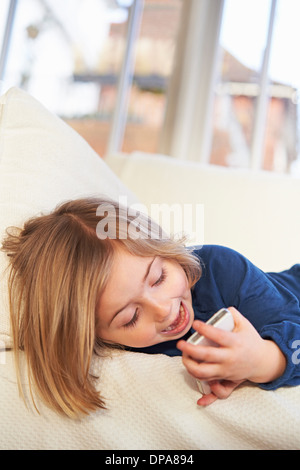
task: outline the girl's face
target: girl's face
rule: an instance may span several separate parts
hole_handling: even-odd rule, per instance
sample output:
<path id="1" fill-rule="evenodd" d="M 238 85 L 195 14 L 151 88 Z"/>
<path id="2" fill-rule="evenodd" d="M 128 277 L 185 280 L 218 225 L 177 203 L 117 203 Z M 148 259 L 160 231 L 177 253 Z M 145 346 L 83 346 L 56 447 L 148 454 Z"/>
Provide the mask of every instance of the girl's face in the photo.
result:
<path id="1" fill-rule="evenodd" d="M 102 339 L 111 342 L 133 347 L 147 347 L 158 343 L 181 338 L 190 328 L 194 318 L 194 314 L 192 306 L 191 293 L 186 275 L 182 267 L 176 262 L 167 260 L 158 256 L 150 257 L 141 257 L 133 255 L 124 250 L 118 250 L 116 252 L 111 273 L 101 299 L 98 310 L 96 334 Z"/>

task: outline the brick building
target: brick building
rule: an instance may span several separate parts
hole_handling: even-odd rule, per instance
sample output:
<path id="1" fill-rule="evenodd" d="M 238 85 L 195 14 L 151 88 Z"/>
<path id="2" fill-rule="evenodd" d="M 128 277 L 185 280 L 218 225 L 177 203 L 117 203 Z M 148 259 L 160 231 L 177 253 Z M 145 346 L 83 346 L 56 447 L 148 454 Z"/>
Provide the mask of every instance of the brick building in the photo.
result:
<path id="1" fill-rule="evenodd" d="M 130 95 L 127 126 L 122 150 L 128 152 L 136 150 L 156 152 L 159 146 L 160 129 L 163 124 L 168 78 L 172 73 L 177 33 L 180 23 L 182 0 L 145 0 L 145 4 L 139 38 L 136 48 L 136 61 L 134 75 L 134 82 Z M 220 73 L 220 78 L 215 97 L 214 122 L 211 156 L 211 163 L 228 166 L 247 166 L 252 133 L 256 99 L 258 95 L 258 72 L 246 67 L 227 51 L 223 51 Z M 75 121 L 71 123 L 91 144 L 99 154 L 104 155 L 109 131 L 109 120 L 112 115 L 115 103 L 117 79 L 121 66 L 126 37 L 126 24 L 112 24 L 107 40 L 102 49 L 97 68 L 89 75 L 79 69 L 75 73 L 75 80 L 92 80 L 100 84 L 98 113 L 95 120 Z M 297 134 L 297 114 L 294 102 L 295 90 L 283 84 L 272 83 L 265 139 L 264 169 L 274 169 L 285 170 L 296 157 L 295 153 Z"/>

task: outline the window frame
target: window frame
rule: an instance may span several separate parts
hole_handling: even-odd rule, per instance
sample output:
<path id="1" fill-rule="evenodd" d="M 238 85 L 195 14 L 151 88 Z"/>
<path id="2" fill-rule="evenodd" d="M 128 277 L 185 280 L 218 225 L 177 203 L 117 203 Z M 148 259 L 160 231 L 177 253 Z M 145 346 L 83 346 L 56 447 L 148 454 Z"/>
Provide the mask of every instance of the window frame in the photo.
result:
<path id="1" fill-rule="evenodd" d="M 206 164 L 210 161 L 213 122 L 212 118 L 214 95 L 217 83 L 217 77 L 220 49 L 220 35 L 226 0 L 192 0 L 183 3 L 183 18 L 179 35 L 175 62 L 177 66 L 174 70 L 169 89 L 166 113 L 160 148 L 161 152 L 177 158 L 196 161 Z M 264 140 L 268 110 L 270 81 L 269 76 L 269 69 L 275 19 L 278 0 L 271 0 L 267 36 L 264 53 L 259 74 L 258 93 L 254 119 L 254 128 L 251 145 L 249 169 L 258 170 L 262 168 L 264 153 Z"/>

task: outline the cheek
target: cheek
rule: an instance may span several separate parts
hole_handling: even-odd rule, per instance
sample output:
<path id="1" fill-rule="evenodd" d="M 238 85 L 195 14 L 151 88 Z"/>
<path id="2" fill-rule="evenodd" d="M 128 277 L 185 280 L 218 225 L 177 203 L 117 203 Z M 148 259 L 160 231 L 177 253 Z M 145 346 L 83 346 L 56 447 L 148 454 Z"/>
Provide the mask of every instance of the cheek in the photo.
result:
<path id="1" fill-rule="evenodd" d="M 136 348 L 145 347 L 152 345 L 157 342 L 155 325 L 153 323 L 149 324 L 147 321 L 146 325 L 141 319 L 141 323 L 134 327 L 122 328 L 113 328 L 105 329 L 97 328 L 97 336 L 102 339 L 110 342 Z"/>
<path id="2" fill-rule="evenodd" d="M 114 336 L 110 331 L 103 328 L 98 327 L 96 330 L 96 334 L 98 338 L 104 340 L 104 341 L 115 342 L 115 339 L 112 337 Z"/>
<path id="3" fill-rule="evenodd" d="M 156 335 L 156 330 L 152 328 L 135 328 L 126 330 L 118 335 L 119 337 L 120 343 L 129 346 L 137 348 L 145 347 L 153 345 L 157 342 Z"/>
<path id="4" fill-rule="evenodd" d="M 189 294 L 190 290 L 187 278 L 184 272 L 178 271 L 171 281 L 170 285 L 170 289 L 173 289 L 174 294 L 177 294 L 177 296 L 185 296 Z"/>

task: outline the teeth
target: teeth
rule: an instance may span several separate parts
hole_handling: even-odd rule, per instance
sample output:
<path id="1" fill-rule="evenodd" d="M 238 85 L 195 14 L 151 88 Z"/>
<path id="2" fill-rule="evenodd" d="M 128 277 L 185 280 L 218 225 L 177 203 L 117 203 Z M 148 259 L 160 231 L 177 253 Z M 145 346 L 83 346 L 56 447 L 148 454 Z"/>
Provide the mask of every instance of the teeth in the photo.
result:
<path id="1" fill-rule="evenodd" d="M 168 327 L 163 331 L 170 331 L 176 328 L 182 321 L 184 317 L 184 309 L 182 305 L 181 303 L 179 313 L 175 321 Z"/>

